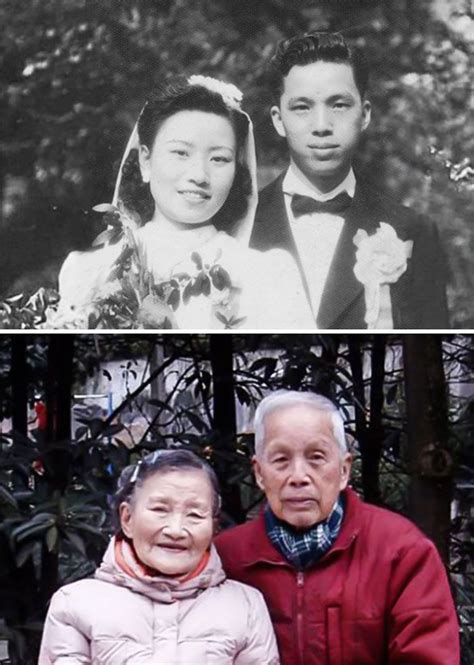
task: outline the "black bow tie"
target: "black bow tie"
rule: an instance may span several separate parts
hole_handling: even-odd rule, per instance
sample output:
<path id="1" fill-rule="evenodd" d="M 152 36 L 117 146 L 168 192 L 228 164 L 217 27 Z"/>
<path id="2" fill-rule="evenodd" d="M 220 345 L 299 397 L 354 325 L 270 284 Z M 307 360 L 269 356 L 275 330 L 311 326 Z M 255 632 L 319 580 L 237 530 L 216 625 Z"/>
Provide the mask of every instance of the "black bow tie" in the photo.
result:
<path id="1" fill-rule="evenodd" d="M 295 218 L 306 214 L 310 214 L 316 212 L 323 213 L 342 214 L 351 204 L 352 200 L 348 193 L 345 191 L 340 193 L 335 197 L 326 201 L 318 201 L 308 196 L 296 194 L 292 197 L 291 206 L 293 214 Z"/>

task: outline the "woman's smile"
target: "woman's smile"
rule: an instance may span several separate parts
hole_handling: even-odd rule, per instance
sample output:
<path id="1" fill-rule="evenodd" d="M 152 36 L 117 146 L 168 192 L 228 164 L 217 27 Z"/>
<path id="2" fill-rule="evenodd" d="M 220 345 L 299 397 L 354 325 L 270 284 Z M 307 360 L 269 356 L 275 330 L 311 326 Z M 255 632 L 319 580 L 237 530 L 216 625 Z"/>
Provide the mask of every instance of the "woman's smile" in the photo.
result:
<path id="1" fill-rule="evenodd" d="M 182 196 L 188 201 L 193 204 L 203 202 L 211 199 L 211 195 L 207 192 L 203 190 L 184 189 L 177 192 Z"/>
<path id="2" fill-rule="evenodd" d="M 169 543 L 163 544 L 165 543 L 159 543 L 155 546 L 163 550 L 170 551 L 178 553 L 182 552 L 186 552 L 188 550 L 187 546 L 178 544 Z"/>

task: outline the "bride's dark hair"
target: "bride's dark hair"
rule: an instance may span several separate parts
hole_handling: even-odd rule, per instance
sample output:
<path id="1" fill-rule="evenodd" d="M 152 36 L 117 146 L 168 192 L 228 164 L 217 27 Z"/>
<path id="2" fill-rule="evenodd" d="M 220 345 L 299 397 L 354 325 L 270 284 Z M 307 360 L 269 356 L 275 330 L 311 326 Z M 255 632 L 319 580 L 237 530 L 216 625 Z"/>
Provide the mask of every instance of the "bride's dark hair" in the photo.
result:
<path id="1" fill-rule="evenodd" d="M 138 121 L 139 142 L 151 150 L 158 131 L 165 120 L 178 112 L 186 110 L 196 110 L 215 114 L 227 118 L 234 128 L 237 146 L 237 159 L 235 177 L 227 199 L 221 208 L 213 217 L 213 223 L 218 228 L 233 234 L 232 224 L 245 215 L 252 186 L 249 170 L 243 159 L 243 151 L 249 128 L 248 119 L 244 114 L 227 106 L 220 94 L 200 85 L 189 84 L 185 78 L 180 77 L 156 89 L 144 107 Z M 153 215 L 155 204 L 150 191 L 150 185 L 142 181 L 138 158 L 138 150 L 132 149 L 122 168 L 122 179 L 120 187 L 120 198 L 128 209 L 139 214 L 142 222 L 148 221 Z"/>

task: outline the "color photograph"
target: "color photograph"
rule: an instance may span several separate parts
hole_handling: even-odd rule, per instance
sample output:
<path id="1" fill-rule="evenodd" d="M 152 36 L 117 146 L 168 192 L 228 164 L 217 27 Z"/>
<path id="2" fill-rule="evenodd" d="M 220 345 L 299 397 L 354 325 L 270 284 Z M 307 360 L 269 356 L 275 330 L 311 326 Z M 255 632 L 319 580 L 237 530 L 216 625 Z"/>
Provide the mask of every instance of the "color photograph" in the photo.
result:
<path id="1" fill-rule="evenodd" d="M 6 665 L 61 664 L 120 665 L 126 662 L 160 664 L 337 665 L 460 665 L 473 663 L 474 576 L 473 563 L 474 422 L 473 337 L 469 335 L 218 334 L 170 335 L 115 335 L 4 335 L 0 337 L 1 418 L 0 515 L 0 662 Z"/>

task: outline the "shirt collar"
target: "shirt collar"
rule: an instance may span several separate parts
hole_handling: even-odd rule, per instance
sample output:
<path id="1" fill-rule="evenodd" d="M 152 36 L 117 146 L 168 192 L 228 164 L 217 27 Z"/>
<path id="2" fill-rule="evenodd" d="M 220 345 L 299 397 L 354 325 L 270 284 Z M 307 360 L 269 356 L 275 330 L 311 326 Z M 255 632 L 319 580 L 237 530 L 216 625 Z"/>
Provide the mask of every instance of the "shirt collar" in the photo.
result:
<path id="1" fill-rule="evenodd" d="M 283 180 L 282 186 L 284 194 L 291 196 L 295 194 L 299 194 L 304 196 L 308 196 L 319 201 L 325 201 L 333 198 L 340 193 L 346 191 L 353 199 L 355 191 L 356 181 L 353 169 L 351 168 L 345 179 L 331 191 L 324 194 L 318 192 L 307 183 L 303 182 L 298 176 L 291 163 Z"/>
<path id="2" fill-rule="evenodd" d="M 265 510 L 265 523 L 267 535 L 274 546 L 283 556 L 289 562 L 297 568 L 301 570 L 315 563 L 333 546 L 339 534 L 344 514 L 344 496 L 340 494 L 334 505 L 330 514 L 326 519 L 306 530 L 298 531 L 275 516 L 268 504 Z"/>

